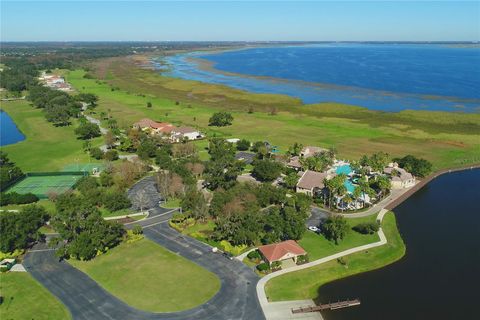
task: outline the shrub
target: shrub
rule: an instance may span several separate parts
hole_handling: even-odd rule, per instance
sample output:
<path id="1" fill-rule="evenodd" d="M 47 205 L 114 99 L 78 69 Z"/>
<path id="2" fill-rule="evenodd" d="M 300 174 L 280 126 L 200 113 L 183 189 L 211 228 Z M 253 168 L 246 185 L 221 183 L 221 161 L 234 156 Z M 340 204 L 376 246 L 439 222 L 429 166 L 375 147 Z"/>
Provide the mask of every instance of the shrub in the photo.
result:
<path id="1" fill-rule="evenodd" d="M 376 222 L 372 222 L 368 223 L 361 223 L 357 225 L 352 228 L 353 230 L 362 234 L 373 234 L 379 230 L 379 224 Z"/>
<path id="2" fill-rule="evenodd" d="M 265 272 L 269 270 L 270 270 L 270 265 L 267 263 L 262 263 L 256 266 L 257 270 L 261 272 Z"/>
<path id="3" fill-rule="evenodd" d="M 132 243 L 140 240 L 144 238 L 143 234 L 141 233 L 134 233 L 136 232 L 132 229 L 133 230 L 127 230 L 127 231 L 125 235 L 125 239 L 127 243 Z M 97 254 L 98 255 L 99 255 L 98 251 Z M 141 228 L 139 225 L 138 228 L 139 226 L 141 230 Z"/>
<path id="4" fill-rule="evenodd" d="M 117 211 L 123 209 L 131 207 L 131 203 L 127 196 L 123 192 L 117 191 L 111 191 L 106 193 L 105 193 L 103 197 L 103 203 L 106 208 L 111 211 Z"/>
<path id="5" fill-rule="evenodd" d="M 236 144 L 236 146 L 237 150 L 241 151 L 245 151 L 249 149 L 250 147 L 250 141 L 249 141 L 245 139 L 240 139 Z"/>
<path id="6" fill-rule="evenodd" d="M 258 250 L 254 250 L 254 251 L 249 252 L 247 256 L 249 258 L 247 259 L 253 260 L 257 260 L 261 259 L 261 256 Z"/>
<path id="7" fill-rule="evenodd" d="M 278 270 L 282 269 L 282 263 L 279 261 L 274 261 L 273 263 L 272 261 L 271 268 L 273 270 Z"/>
<path id="8" fill-rule="evenodd" d="M 0 205 L 5 206 L 3 205 L 18 204 L 27 204 L 36 202 L 40 199 L 37 196 L 31 193 L 23 194 L 19 194 L 15 192 L 11 192 L 13 193 L 2 193 L 0 196 Z"/>
<path id="9" fill-rule="evenodd" d="M 96 147 L 92 148 L 91 148 L 90 152 L 90 156 L 98 160 L 100 160 L 102 159 L 104 154 L 102 150 L 100 148 Z"/>
<path id="10" fill-rule="evenodd" d="M 143 234 L 143 230 L 141 226 L 137 225 L 135 225 L 132 229 L 133 234 L 137 235 L 142 234 Z"/>
<path id="11" fill-rule="evenodd" d="M 309 260 L 308 255 L 301 255 L 303 256 L 298 256 L 297 259 L 297 265 L 299 265 L 309 262 Z"/>
<path id="12" fill-rule="evenodd" d="M 113 161 L 119 159 L 119 156 L 117 151 L 115 150 L 108 150 L 104 155 L 104 159 L 108 161 Z"/>

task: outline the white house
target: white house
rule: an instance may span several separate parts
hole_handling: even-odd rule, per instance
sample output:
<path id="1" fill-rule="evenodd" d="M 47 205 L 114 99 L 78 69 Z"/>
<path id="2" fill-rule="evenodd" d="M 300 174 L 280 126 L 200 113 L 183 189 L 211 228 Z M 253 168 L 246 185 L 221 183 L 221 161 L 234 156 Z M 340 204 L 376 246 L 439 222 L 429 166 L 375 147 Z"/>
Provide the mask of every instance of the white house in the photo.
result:
<path id="1" fill-rule="evenodd" d="M 384 173 L 389 175 L 391 180 L 391 185 L 392 189 L 399 189 L 411 187 L 415 185 L 415 177 L 404 169 L 399 167 L 397 163 L 389 163 L 388 167 L 384 168 Z"/>
<path id="2" fill-rule="evenodd" d="M 179 128 L 175 128 L 171 131 L 171 135 L 172 141 L 178 142 L 184 140 L 182 139 L 193 140 L 203 138 L 203 134 L 199 131 L 196 129 L 189 127 L 177 127 Z"/>

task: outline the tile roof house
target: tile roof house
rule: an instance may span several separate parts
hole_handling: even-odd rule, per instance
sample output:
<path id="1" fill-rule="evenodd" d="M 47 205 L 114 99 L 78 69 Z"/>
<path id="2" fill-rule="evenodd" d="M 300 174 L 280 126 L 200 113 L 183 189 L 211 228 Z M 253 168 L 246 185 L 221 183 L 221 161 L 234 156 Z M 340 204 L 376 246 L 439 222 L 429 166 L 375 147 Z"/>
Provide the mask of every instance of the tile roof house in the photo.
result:
<path id="1" fill-rule="evenodd" d="M 313 156 L 317 153 L 324 152 L 322 151 L 327 151 L 327 149 L 319 147 L 313 146 L 306 146 L 301 150 L 300 155 L 302 157 L 309 157 Z"/>
<path id="2" fill-rule="evenodd" d="M 399 167 L 397 163 L 391 163 L 388 167 L 384 168 L 383 172 L 389 175 L 391 180 L 391 185 L 392 189 L 396 189 L 407 188 L 415 185 L 415 177 L 404 169 Z"/>
<path id="3" fill-rule="evenodd" d="M 266 261 L 270 264 L 276 261 L 283 261 L 291 259 L 295 262 L 297 261 L 297 257 L 300 256 L 306 255 L 307 253 L 296 241 L 292 240 L 283 241 L 283 242 L 260 246 L 258 249 Z"/>
<path id="4" fill-rule="evenodd" d="M 294 157 L 291 157 L 289 162 L 285 165 L 288 165 L 286 166 L 292 168 L 296 170 L 301 170 L 302 168 L 302 166 L 300 162 L 300 157 L 296 156 L 292 156 Z"/>
<path id="5" fill-rule="evenodd" d="M 157 122 L 148 118 L 144 118 L 133 124 L 133 127 L 139 129 L 143 131 L 149 131 L 150 133 L 157 134 L 170 134 L 175 127 L 175 126 L 169 123 L 159 122 Z"/>
<path id="6" fill-rule="evenodd" d="M 298 182 L 296 186 L 296 192 L 303 193 L 312 196 L 317 192 L 322 190 L 325 187 L 323 182 L 325 178 L 329 179 L 330 175 L 326 172 L 319 172 L 308 170 L 303 173 Z"/>

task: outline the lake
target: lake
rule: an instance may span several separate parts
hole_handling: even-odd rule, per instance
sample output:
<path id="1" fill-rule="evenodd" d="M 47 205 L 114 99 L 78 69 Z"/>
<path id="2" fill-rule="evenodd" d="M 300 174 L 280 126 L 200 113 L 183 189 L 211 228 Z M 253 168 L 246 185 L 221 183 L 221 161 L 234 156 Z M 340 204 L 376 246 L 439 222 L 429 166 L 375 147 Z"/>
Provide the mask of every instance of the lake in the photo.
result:
<path id="1" fill-rule="evenodd" d="M 0 109 L 0 146 L 3 146 L 16 143 L 24 140 L 25 137 L 8 114 Z"/>
<path id="2" fill-rule="evenodd" d="M 300 98 L 304 103 L 335 102 L 363 106 L 371 109 L 387 111 L 398 111 L 406 109 L 480 112 L 480 47 L 469 48 L 440 45 L 416 44 L 381 44 L 342 43 L 338 44 L 326 44 L 257 48 L 210 53 L 200 52 L 181 54 L 153 60 L 154 66 L 169 76 L 225 85 L 252 92 L 284 94 Z M 213 68 L 200 63 L 198 59 L 208 62 Z"/>
<path id="3" fill-rule="evenodd" d="M 322 313 L 326 320 L 374 320 L 433 319 L 437 320 L 458 319 L 478 319 L 478 302 L 480 282 L 480 214 L 478 202 L 480 198 L 480 169 L 447 174 L 439 177 L 420 190 L 394 210 L 396 215 L 399 228 L 407 248 L 407 254 L 399 261 L 384 268 L 333 282 L 320 288 L 319 295 L 321 302 L 335 301 L 338 299 L 361 298 L 361 306 Z"/>

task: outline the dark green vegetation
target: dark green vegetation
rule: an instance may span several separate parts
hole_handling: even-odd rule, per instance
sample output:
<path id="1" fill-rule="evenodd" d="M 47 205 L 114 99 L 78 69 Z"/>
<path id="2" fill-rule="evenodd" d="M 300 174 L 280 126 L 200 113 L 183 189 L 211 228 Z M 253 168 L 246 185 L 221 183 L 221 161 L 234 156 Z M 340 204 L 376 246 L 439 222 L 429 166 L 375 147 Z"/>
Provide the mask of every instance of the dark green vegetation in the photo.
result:
<path id="1" fill-rule="evenodd" d="M 11 161 L 6 153 L 0 150 L 0 190 L 3 191 L 12 185 L 13 181 L 14 182 L 25 175 L 20 168 L 12 161 Z"/>
<path id="2" fill-rule="evenodd" d="M 56 252 L 59 257 L 66 258 L 72 257 L 81 260 L 88 260 L 92 259 L 97 255 L 105 252 L 119 244 L 124 233 L 123 227 L 119 224 L 104 220 L 98 210 L 94 205 L 87 203 L 88 198 L 83 200 L 72 194 L 65 194 L 59 196 L 56 200 L 56 213 L 52 220 L 52 225 L 59 235 L 52 243 L 60 245 Z"/>
<path id="3" fill-rule="evenodd" d="M 75 134 L 77 134 L 78 135 L 80 139 L 86 140 L 91 139 L 97 137 L 99 137 L 101 134 L 99 126 L 96 124 L 85 121 L 82 121 L 79 126 L 79 127 L 75 129 Z"/>
<path id="4" fill-rule="evenodd" d="M 321 286 L 329 282 L 352 275 L 382 267 L 398 260 L 405 254 L 405 247 L 403 242 L 397 229 L 395 217 L 392 213 L 388 213 L 384 218 L 382 224 L 382 228 L 385 233 L 388 243 L 385 245 L 347 256 L 338 261 L 334 260 L 310 268 L 280 276 L 269 281 L 266 285 L 266 293 L 269 301 L 297 300 L 306 299 L 315 299 Z"/>
<path id="5" fill-rule="evenodd" d="M 358 232 L 362 234 L 373 234 L 379 230 L 379 224 L 376 222 L 370 222 L 368 223 L 361 223 L 357 225 L 352 228 L 353 230 Z"/>
<path id="6" fill-rule="evenodd" d="M 107 290 L 128 304 L 139 309 L 154 312 L 174 312 L 193 308 L 209 300 L 220 289 L 220 281 L 215 275 L 180 256 L 167 250 L 148 240 L 143 239 L 130 243 L 124 243 L 90 261 L 71 260 L 70 263 L 91 277 Z"/>
<path id="7" fill-rule="evenodd" d="M 411 173 L 415 176 L 420 177 L 424 177 L 431 173 L 432 169 L 432 164 L 424 159 L 419 159 L 411 155 L 407 155 L 406 157 L 394 159 L 399 165 L 401 167 Z"/>
<path id="8" fill-rule="evenodd" d="M 32 193 L 21 194 L 14 192 L 10 192 L 8 193 L 4 193 L 0 194 L 0 206 L 3 206 L 15 204 L 27 204 L 36 202 L 40 199 L 37 196 Z"/>
<path id="9" fill-rule="evenodd" d="M 40 227 L 49 219 L 49 215 L 43 207 L 34 205 L 30 205 L 17 212 L 0 212 L 0 251 L 4 253 L 13 252 L 17 250 L 22 250 L 27 248 L 36 241 L 42 238 L 39 231 Z"/>
<path id="10" fill-rule="evenodd" d="M 10 272 L 8 273 L 0 273 L 0 294 L 3 298 L 3 302 L 0 306 L 0 318 L 4 320 L 15 319 L 56 320 L 62 320 L 71 319 L 69 312 L 60 301 L 55 298 L 51 293 L 31 277 L 30 273 L 24 272 Z"/>
<path id="11" fill-rule="evenodd" d="M 233 118 L 231 114 L 226 112 L 215 112 L 209 120 L 209 126 L 213 126 L 222 127 L 231 125 L 233 121 Z"/>
<path id="12" fill-rule="evenodd" d="M 333 240 L 337 245 L 340 239 L 341 241 L 345 236 L 348 230 L 348 226 L 345 218 L 341 216 L 335 216 L 327 219 L 322 226 L 322 231 L 325 236 L 328 240 Z"/>

